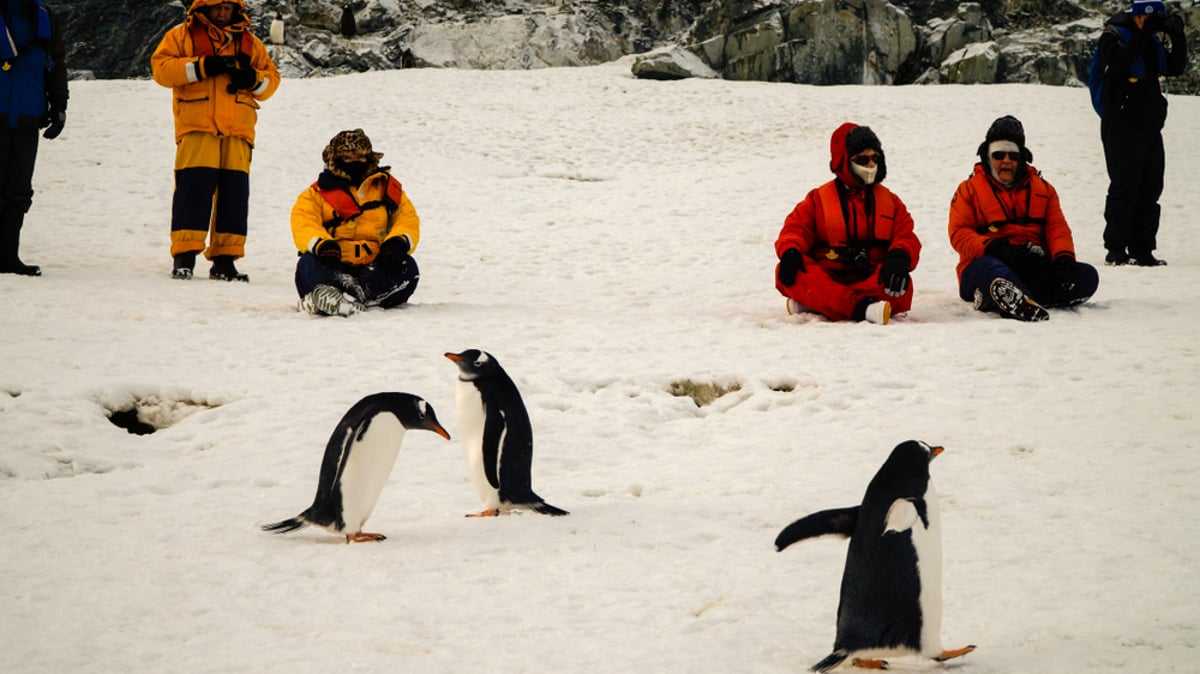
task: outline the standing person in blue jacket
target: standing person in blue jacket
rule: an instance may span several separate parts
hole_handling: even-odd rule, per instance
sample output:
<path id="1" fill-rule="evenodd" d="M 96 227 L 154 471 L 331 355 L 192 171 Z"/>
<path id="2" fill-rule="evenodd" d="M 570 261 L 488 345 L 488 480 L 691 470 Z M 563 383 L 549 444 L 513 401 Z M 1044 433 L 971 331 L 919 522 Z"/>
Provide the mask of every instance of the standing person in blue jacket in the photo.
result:
<path id="1" fill-rule="evenodd" d="M 1167 15 L 1164 3 L 1157 0 L 1134 0 L 1129 12 L 1123 12 L 1109 19 L 1100 38 L 1092 67 L 1092 76 L 1102 83 L 1100 97 L 1101 133 L 1110 185 L 1106 196 L 1104 242 L 1107 251 L 1106 264 L 1113 265 L 1161 266 L 1167 263 L 1153 255 L 1160 222 L 1159 198 L 1164 185 L 1165 155 L 1161 131 L 1167 117 L 1167 103 L 1159 82 L 1159 76 L 1178 76 L 1184 72 L 1187 61 L 1187 49 L 1183 19 L 1177 14 Z"/>
<path id="2" fill-rule="evenodd" d="M 44 138 L 55 139 L 64 128 L 68 94 L 64 43 L 58 28 L 57 20 L 41 0 L 0 0 L 0 109 L 4 122 L 0 127 L 0 273 L 40 276 L 39 266 L 26 264 L 19 257 L 20 232 L 33 198 L 32 180 L 39 142 L 39 129 L 45 127 Z"/>

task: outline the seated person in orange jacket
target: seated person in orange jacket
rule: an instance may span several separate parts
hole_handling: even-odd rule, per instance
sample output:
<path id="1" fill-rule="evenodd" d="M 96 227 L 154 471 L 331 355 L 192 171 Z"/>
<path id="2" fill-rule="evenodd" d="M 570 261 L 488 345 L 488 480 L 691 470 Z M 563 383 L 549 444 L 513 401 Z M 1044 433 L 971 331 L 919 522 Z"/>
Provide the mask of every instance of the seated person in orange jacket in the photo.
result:
<path id="1" fill-rule="evenodd" d="M 921 245 L 915 233 L 913 220 L 902 201 L 881 183 L 886 175 L 886 162 L 879 139 L 869 127 L 846 123 L 835 129 L 831 139 L 831 170 L 837 178 L 809 192 L 787 217 L 775 245 L 779 262 L 776 272 L 776 287 L 787 299 L 788 312 L 813 311 L 835 321 L 852 320 L 887 325 L 892 314 L 910 310 L 913 290 L 910 275 L 918 263 Z"/>
<path id="2" fill-rule="evenodd" d="M 298 197 L 291 213 L 291 225 L 295 244 L 301 255 L 296 268 L 295 283 L 300 296 L 299 309 L 317 315 L 351 315 L 372 306 L 391 308 L 407 302 L 419 282 L 419 269 L 411 255 L 419 242 L 419 218 L 401 185 L 379 161 L 383 155 L 373 151 L 370 140 L 360 128 L 338 133 L 323 151 L 324 170 L 310 187 Z"/>
<path id="3" fill-rule="evenodd" d="M 961 255 L 957 270 L 961 299 L 973 302 L 977 310 L 997 312 L 1003 316 L 1026 321 L 1046 320 L 1050 316 L 1044 307 L 1068 307 L 1085 302 L 1098 288 L 1099 278 L 1095 267 L 1076 261 L 1072 233 L 1064 217 L 1056 191 L 1030 164 L 1033 155 L 1026 147 L 1023 126 L 1015 117 L 1005 116 L 994 121 L 978 151 L 979 159 L 970 178 L 960 184 L 951 202 L 948 227 L 951 246 Z"/>

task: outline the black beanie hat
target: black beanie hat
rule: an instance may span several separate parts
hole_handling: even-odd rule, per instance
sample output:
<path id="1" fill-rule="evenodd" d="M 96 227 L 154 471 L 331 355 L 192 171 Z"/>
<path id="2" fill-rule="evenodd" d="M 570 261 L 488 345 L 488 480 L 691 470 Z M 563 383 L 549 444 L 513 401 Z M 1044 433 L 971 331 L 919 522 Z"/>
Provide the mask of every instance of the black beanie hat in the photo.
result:
<path id="1" fill-rule="evenodd" d="M 875 133 L 868 126 L 857 126 L 846 135 L 845 143 L 848 156 L 853 156 L 858 154 L 867 149 L 874 149 L 878 153 L 882 153 L 881 143 Z"/>
<path id="2" fill-rule="evenodd" d="M 989 159 L 987 155 L 988 147 L 992 142 L 1001 140 L 1013 142 L 1021 149 L 1024 163 L 1032 162 L 1032 154 L 1025 145 L 1025 134 L 1022 123 L 1012 115 L 1006 115 L 993 121 L 986 134 L 984 142 L 980 145 L 978 153 L 982 162 L 987 165 Z"/>

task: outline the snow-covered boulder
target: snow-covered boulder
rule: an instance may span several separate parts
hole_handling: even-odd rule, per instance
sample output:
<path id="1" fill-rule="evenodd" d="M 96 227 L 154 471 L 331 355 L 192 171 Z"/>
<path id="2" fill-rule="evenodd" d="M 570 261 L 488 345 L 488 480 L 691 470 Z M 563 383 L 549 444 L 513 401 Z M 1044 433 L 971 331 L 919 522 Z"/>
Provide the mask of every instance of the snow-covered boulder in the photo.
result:
<path id="1" fill-rule="evenodd" d="M 631 69 L 634 76 L 643 79 L 671 80 L 691 78 L 716 78 L 720 76 L 696 54 L 679 47 L 674 47 L 635 58 Z"/>

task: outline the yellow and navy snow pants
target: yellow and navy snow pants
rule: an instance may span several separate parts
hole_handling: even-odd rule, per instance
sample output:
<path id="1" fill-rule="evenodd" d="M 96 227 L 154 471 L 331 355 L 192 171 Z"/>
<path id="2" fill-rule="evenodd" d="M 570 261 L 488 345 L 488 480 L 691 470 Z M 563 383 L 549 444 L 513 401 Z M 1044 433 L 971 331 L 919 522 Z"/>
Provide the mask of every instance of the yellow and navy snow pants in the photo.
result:
<path id="1" fill-rule="evenodd" d="M 202 251 L 208 259 L 218 256 L 243 257 L 248 223 L 249 179 L 252 147 L 245 139 L 195 132 L 184 135 L 177 145 L 171 229 L 171 255 Z M 211 231 L 207 251 L 204 242 Z"/>

